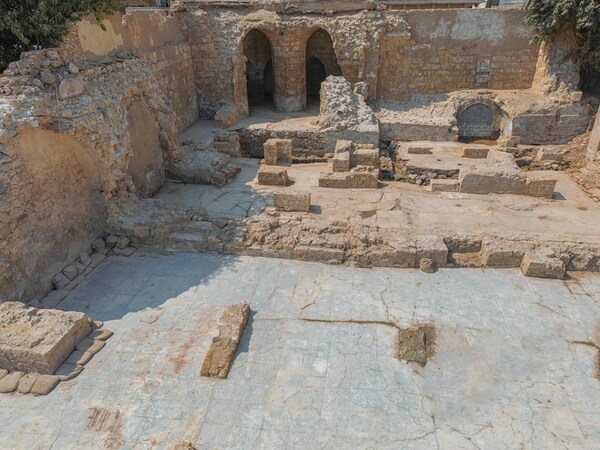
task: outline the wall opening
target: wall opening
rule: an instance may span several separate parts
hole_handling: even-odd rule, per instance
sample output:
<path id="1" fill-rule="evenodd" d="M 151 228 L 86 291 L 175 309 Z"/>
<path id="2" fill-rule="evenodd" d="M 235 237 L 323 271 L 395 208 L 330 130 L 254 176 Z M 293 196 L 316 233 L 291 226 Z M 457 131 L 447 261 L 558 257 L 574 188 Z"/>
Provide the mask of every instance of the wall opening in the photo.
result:
<path id="1" fill-rule="evenodd" d="M 317 29 L 307 41 L 306 50 L 306 83 L 307 105 L 315 104 L 319 104 L 319 95 L 321 83 L 330 75 L 341 76 L 342 72 L 337 60 L 331 37 L 328 32 L 322 29 Z"/>
<path id="2" fill-rule="evenodd" d="M 468 107 L 458 115 L 459 140 L 464 141 L 470 141 L 482 139 L 488 139 L 492 140 L 497 138 L 495 128 L 495 117 L 494 113 L 490 107 L 482 103 L 477 103 Z"/>
<path id="3" fill-rule="evenodd" d="M 259 30 L 253 28 L 245 37 L 243 42 L 244 54 L 247 60 L 246 69 L 246 75 L 248 104 L 250 107 L 269 104 L 273 105 L 275 87 L 271 44 L 267 36 Z"/>

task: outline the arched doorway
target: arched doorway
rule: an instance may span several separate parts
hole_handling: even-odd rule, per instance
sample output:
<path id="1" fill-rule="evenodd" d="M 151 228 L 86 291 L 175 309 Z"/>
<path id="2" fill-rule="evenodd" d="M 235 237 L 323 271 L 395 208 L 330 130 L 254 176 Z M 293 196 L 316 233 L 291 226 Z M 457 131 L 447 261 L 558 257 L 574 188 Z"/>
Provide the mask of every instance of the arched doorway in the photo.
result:
<path id="1" fill-rule="evenodd" d="M 459 139 L 465 141 L 470 141 L 480 139 L 495 139 L 495 117 L 494 113 L 490 107 L 482 103 L 476 103 L 466 108 L 458 116 Z"/>
<path id="2" fill-rule="evenodd" d="M 318 103 L 321 83 L 330 75 L 341 76 L 342 72 L 338 64 L 331 37 L 328 32 L 322 29 L 317 29 L 307 41 L 306 50 L 306 83 L 307 105 Z"/>
<path id="3" fill-rule="evenodd" d="M 268 37 L 261 30 L 253 29 L 245 36 L 243 43 L 244 55 L 247 59 L 246 70 L 247 92 L 249 106 L 272 105 L 273 101 L 275 88 L 274 79 L 271 44 Z"/>

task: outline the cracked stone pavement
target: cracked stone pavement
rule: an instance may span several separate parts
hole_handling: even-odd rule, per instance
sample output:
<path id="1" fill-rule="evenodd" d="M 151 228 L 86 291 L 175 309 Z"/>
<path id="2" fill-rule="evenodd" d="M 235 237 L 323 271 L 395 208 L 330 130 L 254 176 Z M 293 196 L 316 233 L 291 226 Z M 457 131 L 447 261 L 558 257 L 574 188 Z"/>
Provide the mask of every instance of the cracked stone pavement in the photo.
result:
<path id="1" fill-rule="evenodd" d="M 138 253 L 129 258 L 111 257 L 61 304 L 62 309 L 84 311 L 116 333 L 79 376 L 45 397 L 0 395 L 0 449 L 165 448 L 178 440 L 189 439 L 199 448 L 347 449 L 600 448 L 600 381 L 595 377 L 598 354 L 596 330 L 600 312 L 600 275 L 577 274 L 580 278 L 564 282 L 524 278 L 517 270 L 446 269 L 431 276 L 414 270 L 350 268 L 295 261 L 196 254 L 161 255 Z M 227 380 L 200 378 L 200 368 L 217 318 L 226 305 L 249 300 L 253 311 Z M 424 368 L 395 358 L 397 327 L 419 322 L 434 322 L 437 328 L 435 355 Z"/>

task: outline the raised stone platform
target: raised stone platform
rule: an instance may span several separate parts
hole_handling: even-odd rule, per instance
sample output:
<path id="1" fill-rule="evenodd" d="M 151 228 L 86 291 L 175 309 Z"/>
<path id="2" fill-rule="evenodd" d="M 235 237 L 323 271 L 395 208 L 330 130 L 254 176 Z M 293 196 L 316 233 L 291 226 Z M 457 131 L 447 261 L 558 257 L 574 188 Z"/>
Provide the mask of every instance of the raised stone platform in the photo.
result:
<path id="1" fill-rule="evenodd" d="M 10 371 L 34 372 L 41 374 L 54 374 L 56 370 L 69 356 L 80 340 L 92 331 L 92 321 L 86 314 L 79 312 L 66 312 L 54 310 L 39 310 L 18 302 L 7 302 L 0 305 L 0 368 Z"/>

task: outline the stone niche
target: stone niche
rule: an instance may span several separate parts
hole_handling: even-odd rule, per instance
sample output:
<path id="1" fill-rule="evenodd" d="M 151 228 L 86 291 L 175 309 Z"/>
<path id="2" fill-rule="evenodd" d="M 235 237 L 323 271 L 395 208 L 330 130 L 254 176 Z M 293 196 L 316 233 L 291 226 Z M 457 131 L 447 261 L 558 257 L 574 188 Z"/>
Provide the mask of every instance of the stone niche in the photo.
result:
<path id="1" fill-rule="evenodd" d="M 79 341 L 90 333 L 92 329 L 92 321 L 86 314 L 78 312 L 67 312 L 55 310 L 39 310 L 18 302 L 8 302 L 0 304 L 0 369 L 50 375 L 55 373 L 56 369 L 67 359 Z"/>
<path id="2" fill-rule="evenodd" d="M 8 191 L 5 197 L 7 208 L 18 211 L 19 218 L 15 221 L 3 243 L 10 247 L 10 257 L 6 259 L 8 266 L 5 273 L 15 281 L 10 290 L 4 290 L 10 283 L 0 287 L 0 294 L 10 298 L 33 298 L 51 289 L 51 278 L 64 267 L 64 261 L 71 261 L 106 229 L 106 211 L 101 180 L 102 166 L 92 147 L 71 136 L 35 128 L 28 128 L 21 131 L 17 139 L 15 151 L 20 169 L 12 175 L 11 183 L 19 188 Z"/>
<path id="3" fill-rule="evenodd" d="M 165 177 L 165 170 L 159 136 L 159 130 L 156 120 L 146 104 L 143 100 L 136 100 L 128 107 L 127 116 L 128 127 L 131 138 L 131 144 L 132 154 L 129 160 L 128 173 L 131 177 L 138 194 L 142 197 L 150 197 L 156 193 L 164 183 Z"/>

